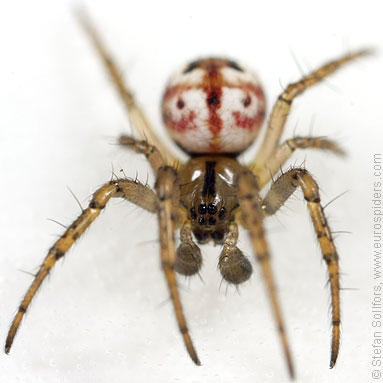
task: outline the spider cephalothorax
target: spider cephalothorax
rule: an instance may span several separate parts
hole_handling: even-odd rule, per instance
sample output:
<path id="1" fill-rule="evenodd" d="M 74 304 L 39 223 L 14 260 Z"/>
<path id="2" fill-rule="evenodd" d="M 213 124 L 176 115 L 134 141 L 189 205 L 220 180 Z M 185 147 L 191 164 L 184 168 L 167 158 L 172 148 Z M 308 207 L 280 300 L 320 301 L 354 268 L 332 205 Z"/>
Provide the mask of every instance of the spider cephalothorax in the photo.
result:
<path id="1" fill-rule="evenodd" d="M 269 247 L 265 236 L 263 221 L 265 217 L 275 214 L 298 187 L 302 190 L 328 271 L 331 296 L 332 333 L 330 367 L 334 367 L 338 356 L 340 339 L 340 296 L 338 256 L 321 202 L 318 185 L 306 169 L 293 167 L 275 179 L 265 197 L 261 197 L 260 192 L 273 178 L 295 150 L 309 148 L 326 149 L 338 154 L 343 152 L 334 142 L 320 137 L 299 137 L 279 142 L 294 99 L 299 95 L 346 63 L 368 53 L 364 50 L 349 54 L 330 62 L 287 87 L 279 96 L 273 107 L 264 139 L 256 157 L 248 167 L 240 163 L 235 157 L 250 145 L 257 135 L 265 117 L 265 103 L 262 90 L 256 77 L 234 61 L 216 58 L 193 61 L 174 76 L 168 85 L 163 100 L 163 116 L 166 127 L 179 146 L 193 157 L 183 164 L 155 135 L 143 112 L 136 103 L 131 92 L 125 85 L 117 68 L 88 19 L 82 15 L 81 22 L 89 34 L 115 83 L 127 108 L 132 126 L 144 140 L 138 140 L 129 136 L 120 136 L 120 144 L 145 155 L 156 177 L 155 190 L 132 179 L 118 178 L 105 184 L 95 192 L 89 205 L 51 248 L 20 305 L 7 336 L 5 352 L 9 352 L 22 319 L 38 289 L 56 263 L 85 231 L 105 207 L 112 197 L 123 198 L 156 215 L 158 219 L 162 266 L 174 308 L 178 326 L 188 352 L 195 364 L 201 364 L 189 334 L 179 295 L 175 271 L 188 277 L 199 272 L 202 265 L 202 254 L 198 245 L 211 241 L 222 245 L 218 266 L 223 278 L 229 283 L 237 285 L 249 279 L 253 267 L 237 245 L 239 224 L 248 231 L 254 252 L 263 274 L 290 376 L 294 376 L 293 363 L 271 268 Z M 176 246 L 175 231 L 180 229 L 180 245 Z"/>
<path id="2" fill-rule="evenodd" d="M 234 213 L 238 206 L 238 200 L 234 186 L 234 178 L 240 165 L 235 159 L 218 156 L 199 156 L 192 159 L 179 169 L 179 176 L 181 191 L 180 203 L 187 211 L 190 217 L 192 230 L 198 242 L 202 244 L 211 240 L 218 244 L 222 244 L 226 237 L 229 228 L 230 222 L 234 220 Z"/>

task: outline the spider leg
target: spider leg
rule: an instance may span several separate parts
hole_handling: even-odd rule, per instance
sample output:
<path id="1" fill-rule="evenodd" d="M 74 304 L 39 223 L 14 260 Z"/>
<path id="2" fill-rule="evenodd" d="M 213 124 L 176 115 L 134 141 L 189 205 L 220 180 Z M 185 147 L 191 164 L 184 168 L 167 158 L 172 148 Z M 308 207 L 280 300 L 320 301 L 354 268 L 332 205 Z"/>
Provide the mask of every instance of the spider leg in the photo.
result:
<path id="1" fill-rule="evenodd" d="M 152 190 L 141 184 L 131 180 L 121 179 L 116 179 L 104 185 L 95 192 L 89 205 L 82 213 L 67 229 L 64 233 L 54 244 L 49 251 L 26 294 L 23 299 L 14 318 L 8 333 L 5 346 L 5 353 L 9 353 L 15 336 L 22 320 L 34 296 L 47 276 L 58 260 L 62 258 L 77 240 L 93 222 L 98 216 L 112 197 L 122 197 L 151 212 L 156 212 L 156 202 L 157 198 L 155 194 Z"/>
<path id="2" fill-rule="evenodd" d="M 347 63 L 363 56 L 370 54 L 372 51 L 367 49 L 354 52 L 329 62 L 305 76 L 298 81 L 290 84 L 287 87 L 279 96 L 273 107 L 273 108 L 265 136 L 260 149 L 256 157 L 251 166 L 257 169 L 261 169 L 265 163 L 269 160 L 272 154 L 277 146 L 291 108 L 294 99 L 301 94 L 307 89 L 321 81 L 328 76 Z"/>
<path id="3" fill-rule="evenodd" d="M 144 154 L 146 158 L 150 164 L 156 175 L 160 167 L 165 165 L 166 162 L 157 147 L 151 144 L 145 140 L 137 140 L 132 137 L 123 135 L 119 139 L 120 144 L 126 146 L 130 149 L 134 150 L 135 152 L 140 154 Z"/>
<path id="4" fill-rule="evenodd" d="M 175 205 L 175 195 L 179 196 L 179 188 L 176 170 L 168 166 L 164 166 L 159 169 L 155 187 L 158 198 L 158 210 L 159 233 L 161 249 L 161 260 L 162 266 L 170 293 L 179 329 L 181 333 L 187 350 L 191 358 L 197 366 L 201 364 L 191 339 L 184 314 L 177 285 L 175 270 L 176 254 L 175 233 L 175 229 L 177 222 L 177 208 Z"/>
<path id="5" fill-rule="evenodd" d="M 180 160 L 175 157 L 172 153 L 160 140 L 154 132 L 145 114 L 136 102 L 132 92 L 124 83 L 120 70 L 103 43 L 98 32 L 88 16 L 84 11 L 76 13 L 76 15 L 80 23 L 85 30 L 91 40 L 111 78 L 116 87 L 121 98 L 125 106 L 132 126 L 134 130 L 142 139 L 146 139 L 149 143 L 156 146 L 160 152 L 164 154 L 168 160 L 172 163 Z"/>
<path id="6" fill-rule="evenodd" d="M 265 164 L 262 169 L 258 170 L 256 174 L 260 189 L 262 189 L 281 168 L 285 162 L 289 159 L 296 149 L 306 149 L 310 148 L 330 151 L 338 155 L 345 155 L 345 153 L 341 147 L 335 142 L 321 137 L 295 137 L 287 140 L 278 146 Z"/>
<path id="7" fill-rule="evenodd" d="M 277 296 L 276 287 L 273 276 L 270 261 L 270 256 L 267 242 L 265 236 L 263 221 L 263 216 L 261 208 L 261 199 L 259 195 L 259 188 L 255 176 L 249 171 L 244 171 L 239 175 L 238 182 L 238 197 L 241 209 L 241 220 L 244 227 L 249 231 L 250 237 L 255 253 L 257 260 L 261 267 L 264 280 L 266 285 L 269 298 L 271 302 L 273 314 L 276 321 L 280 339 L 291 378 L 293 379 L 295 375 L 291 353 L 280 306 Z"/>
<path id="8" fill-rule="evenodd" d="M 263 201 L 262 206 L 265 215 L 272 215 L 279 209 L 298 187 L 302 189 L 320 246 L 323 258 L 327 265 L 331 292 L 332 322 L 332 339 L 330 368 L 334 367 L 339 353 L 340 335 L 340 301 L 339 290 L 340 292 L 338 255 L 326 217 L 322 206 L 320 202 L 319 187 L 311 175 L 307 170 L 300 168 L 294 168 L 281 175 L 273 184 Z"/>

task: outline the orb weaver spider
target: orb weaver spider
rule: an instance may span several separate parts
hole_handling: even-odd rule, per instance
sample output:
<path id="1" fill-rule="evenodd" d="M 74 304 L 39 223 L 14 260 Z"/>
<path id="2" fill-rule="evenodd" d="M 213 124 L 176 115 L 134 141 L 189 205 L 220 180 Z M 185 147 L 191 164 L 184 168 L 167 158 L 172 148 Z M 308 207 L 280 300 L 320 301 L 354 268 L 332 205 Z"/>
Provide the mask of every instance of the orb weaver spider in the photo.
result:
<path id="1" fill-rule="evenodd" d="M 122 198 L 158 216 L 161 261 L 179 329 L 188 353 L 196 366 L 201 364 L 188 329 L 177 286 L 176 273 L 187 276 L 197 275 L 202 265 L 201 251 L 196 242 L 203 244 L 211 241 L 222 246 L 218 266 L 224 280 L 230 284 L 237 285 L 249 279 L 252 273 L 252 265 L 237 246 L 239 224 L 248 231 L 256 258 L 261 268 L 290 376 L 294 378 L 294 367 L 270 262 L 270 254 L 263 224 L 263 219 L 276 213 L 297 188 L 301 189 L 307 204 L 323 257 L 328 269 L 331 297 L 332 332 L 330 368 L 335 366 L 339 352 L 340 334 L 340 296 L 338 256 L 321 202 L 318 186 L 311 174 L 303 167 L 293 167 L 273 180 L 275 175 L 296 149 L 316 148 L 342 154 L 342 150 L 335 142 L 319 137 L 295 137 L 280 143 L 280 138 L 295 98 L 347 63 L 370 53 L 368 49 L 353 52 L 328 63 L 288 86 L 279 96 L 269 118 L 266 134 L 256 157 L 247 167 L 239 163 L 237 157 L 254 142 L 264 122 L 266 106 L 262 88 L 256 76 L 235 61 L 223 58 L 207 58 L 193 61 L 179 71 L 169 82 L 163 97 L 162 106 L 163 120 L 168 131 L 179 147 L 191 156 L 184 164 L 158 139 L 129 89 L 124 83 L 117 66 L 111 58 L 94 27 L 84 15 L 80 15 L 80 21 L 90 37 L 125 103 L 133 129 L 145 140 L 138 140 L 129 136 L 120 136 L 119 143 L 145 156 L 156 176 L 155 191 L 135 180 L 124 178 L 113 179 L 95 192 L 88 206 L 50 249 L 18 309 L 7 336 L 4 352 L 9 353 L 20 324 L 33 298 L 50 271 L 98 216 L 112 197 Z M 260 192 L 272 180 L 271 188 L 262 199 Z M 176 248 L 175 231 L 180 229 L 180 245 Z"/>

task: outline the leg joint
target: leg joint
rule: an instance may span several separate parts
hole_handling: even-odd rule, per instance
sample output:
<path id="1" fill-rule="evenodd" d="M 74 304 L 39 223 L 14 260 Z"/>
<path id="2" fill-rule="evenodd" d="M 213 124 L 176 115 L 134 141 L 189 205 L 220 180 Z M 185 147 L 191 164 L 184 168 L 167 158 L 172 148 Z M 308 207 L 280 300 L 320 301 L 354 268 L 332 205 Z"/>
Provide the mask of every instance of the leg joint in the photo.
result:
<path id="1" fill-rule="evenodd" d="M 66 253 L 55 246 L 53 246 L 50 250 L 49 252 L 53 254 L 54 254 L 56 260 L 58 260 L 64 256 L 65 254 Z"/>
<path id="2" fill-rule="evenodd" d="M 323 254 L 323 259 L 325 260 L 326 264 L 330 264 L 331 262 L 339 260 L 338 259 L 338 257 L 337 253 L 334 252 L 334 253 Z"/>
<path id="3" fill-rule="evenodd" d="M 281 94 L 278 98 L 278 100 L 284 102 L 289 105 L 293 104 L 292 103 L 292 99 L 290 99 L 286 98 L 284 94 Z"/>
<path id="4" fill-rule="evenodd" d="M 101 210 L 105 208 L 105 204 L 99 203 L 98 201 L 94 200 L 92 200 L 89 205 L 89 208 L 94 209 L 96 209 Z"/>

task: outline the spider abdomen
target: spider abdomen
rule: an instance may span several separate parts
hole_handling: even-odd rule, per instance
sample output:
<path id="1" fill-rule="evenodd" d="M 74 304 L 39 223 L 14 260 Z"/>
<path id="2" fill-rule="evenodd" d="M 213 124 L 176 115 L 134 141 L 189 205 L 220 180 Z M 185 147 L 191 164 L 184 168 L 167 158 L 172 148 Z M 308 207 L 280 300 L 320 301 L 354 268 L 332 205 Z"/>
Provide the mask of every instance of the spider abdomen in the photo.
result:
<path id="1" fill-rule="evenodd" d="M 179 146 L 189 153 L 195 154 L 224 153 L 239 153 L 246 149 L 255 139 L 264 120 L 265 112 L 265 100 L 263 91 L 255 75 L 232 61 L 225 59 L 209 58 L 195 61 L 186 66 L 170 80 L 163 97 L 162 109 L 164 122 L 170 134 Z"/>

